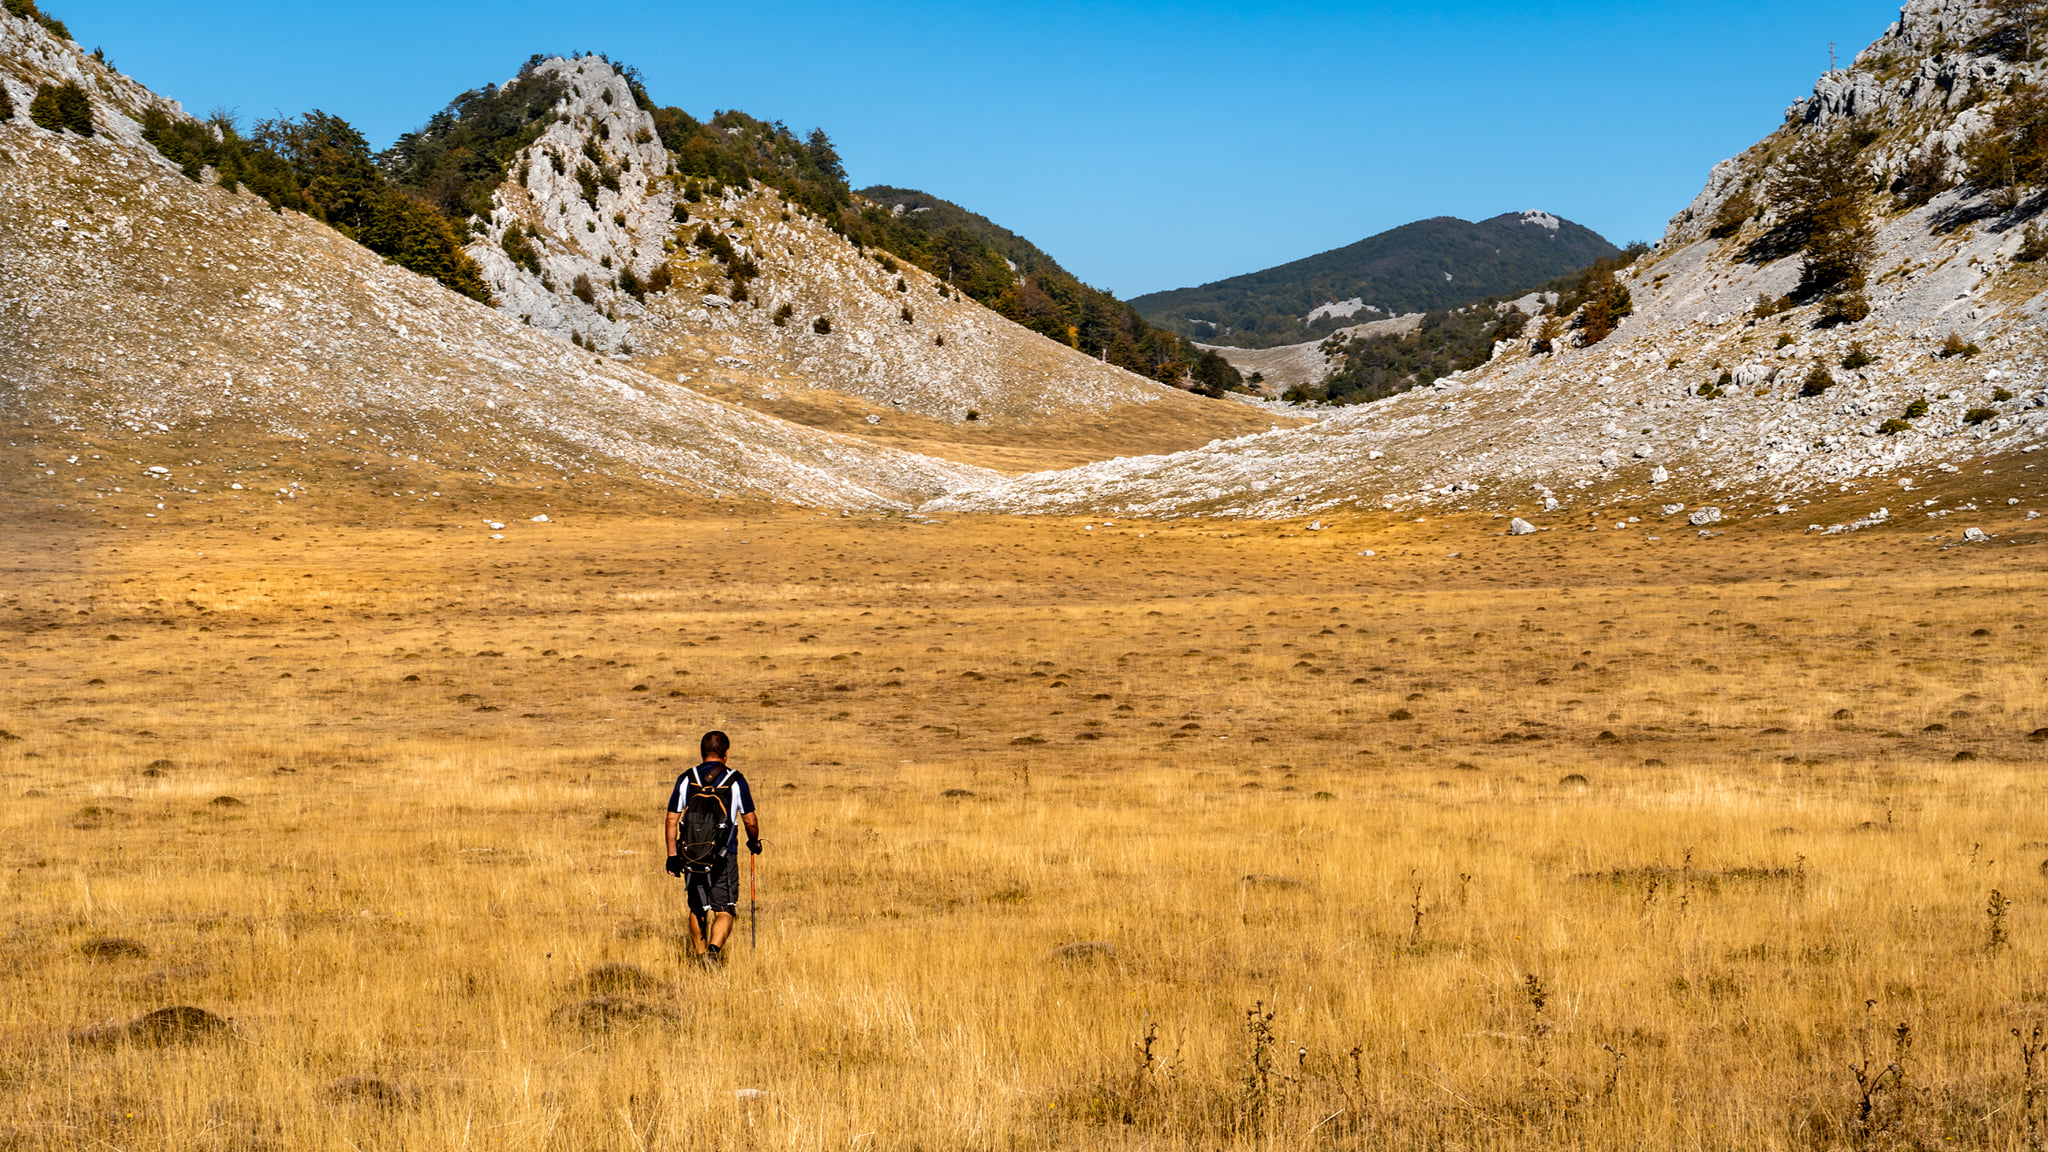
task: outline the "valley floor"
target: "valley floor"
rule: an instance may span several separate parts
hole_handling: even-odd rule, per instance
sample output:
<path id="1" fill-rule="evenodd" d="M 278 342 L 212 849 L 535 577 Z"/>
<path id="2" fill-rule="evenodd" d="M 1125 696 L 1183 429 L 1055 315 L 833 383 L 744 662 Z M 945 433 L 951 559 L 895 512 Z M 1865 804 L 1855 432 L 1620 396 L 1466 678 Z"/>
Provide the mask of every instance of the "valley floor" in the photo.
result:
<path id="1" fill-rule="evenodd" d="M 1769 520 L 1714 536 L 1607 527 L 1509 539 L 1491 517 L 1343 525 L 904 518 L 668 505 L 666 517 L 564 508 L 493 534 L 356 494 L 305 517 L 183 513 L 121 529 L 15 495 L 0 533 L 0 903 L 0 1147 L 1011 1148 L 1818 1148 L 1863 1144 L 2021 1148 L 2048 1108 L 2024 1083 L 2047 1014 L 2042 807 L 2044 582 L 2035 536 L 1947 549 L 1918 524 L 1821 539 Z M 762 801 L 758 939 L 712 975 L 684 963 L 680 885 L 661 874 L 660 806 L 706 728 L 726 729 Z M 89 1030 L 182 1004 L 231 1020 L 225 1035 Z"/>

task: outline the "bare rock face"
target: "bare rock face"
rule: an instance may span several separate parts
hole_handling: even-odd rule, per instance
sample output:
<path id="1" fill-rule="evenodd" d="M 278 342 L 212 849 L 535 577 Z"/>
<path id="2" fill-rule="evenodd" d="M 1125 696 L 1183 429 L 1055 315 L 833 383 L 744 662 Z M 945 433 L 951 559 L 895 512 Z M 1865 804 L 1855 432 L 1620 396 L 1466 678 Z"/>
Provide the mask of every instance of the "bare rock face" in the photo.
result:
<path id="1" fill-rule="evenodd" d="M 600 56 L 571 59 L 554 58 L 534 69 L 561 82 L 568 93 L 555 109 L 558 119 L 515 160 L 510 178 L 499 189 L 487 232 L 467 249 L 483 269 L 502 309 L 557 337 L 577 336 L 603 352 L 630 349 L 636 305 L 617 285 L 623 272 L 645 277 L 667 258 L 681 191 L 651 114 L 639 107 L 627 78 Z M 518 266 L 505 250 L 506 233 L 515 226 L 530 236 L 542 270 L 537 274 Z M 585 302 L 574 293 L 579 276 L 591 286 L 593 301 Z"/>

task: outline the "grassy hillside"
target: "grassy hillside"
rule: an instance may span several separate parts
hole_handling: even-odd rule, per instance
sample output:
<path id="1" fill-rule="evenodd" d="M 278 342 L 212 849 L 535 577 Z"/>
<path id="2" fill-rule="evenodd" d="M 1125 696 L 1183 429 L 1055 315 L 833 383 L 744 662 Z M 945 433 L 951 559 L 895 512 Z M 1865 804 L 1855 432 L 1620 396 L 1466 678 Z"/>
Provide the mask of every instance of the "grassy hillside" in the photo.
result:
<path id="1" fill-rule="evenodd" d="M 1341 327 L 1380 317 L 1370 314 L 1308 316 L 1322 305 L 1357 300 L 1388 315 L 1459 308 L 1487 298 L 1515 295 L 1618 254 L 1615 246 L 1587 228 L 1540 214 L 1508 214 L 1478 223 L 1443 217 L 1405 225 L 1349 246 L 1269 269 L 1201 286 L 1140 296 L 1131 302 L 1148 321 L 1189 338 L 1246 347 L 1269 347 L 1318 339 Z"/>

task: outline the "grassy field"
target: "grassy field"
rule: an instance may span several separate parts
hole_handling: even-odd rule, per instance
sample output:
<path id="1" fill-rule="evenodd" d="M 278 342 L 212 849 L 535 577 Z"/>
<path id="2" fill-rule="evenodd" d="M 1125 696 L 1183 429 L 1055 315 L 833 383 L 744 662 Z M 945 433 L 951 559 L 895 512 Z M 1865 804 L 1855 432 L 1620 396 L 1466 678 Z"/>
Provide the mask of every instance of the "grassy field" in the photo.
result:
<path id="1" fill-rule="evenodd" d="M 1486 520 L 1335 528 L 877 519 L 711 508 L 642 521 L 558 513 L 560 523 L 481 532 L 196 523 L 129 533 L 55 523 L 0 534 L 0 904 L 0 1147 L 770 1149 L 2039 1148 L 2048 1122 L 2042 765 L 2044 581 L 2031 546 L 1944 550 L 1904 531 L 1822 540 L 1738 525 L 1714 541 L 1579 530 L 1511 541 Z M 680 886 L 661 874 L 660 805 L 706 727 L 725 728 L 763 803 L 757 948 L 743 916 L 732 963 L 711 975 L 685 965 Z"/>

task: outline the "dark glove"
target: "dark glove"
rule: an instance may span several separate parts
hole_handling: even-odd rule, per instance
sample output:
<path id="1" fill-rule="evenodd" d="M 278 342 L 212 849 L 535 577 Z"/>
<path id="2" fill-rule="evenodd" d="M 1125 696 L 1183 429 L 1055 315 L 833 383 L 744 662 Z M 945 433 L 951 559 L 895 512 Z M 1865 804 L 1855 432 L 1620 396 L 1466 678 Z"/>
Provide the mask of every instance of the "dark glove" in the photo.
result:
<path id="1" fill-rule="evenodd" d="M 684 867 L 684 861 L 681 855 L 670 855 L 666 861 L 666 870 L 669 875 L 676 877 L 681 877 Z"/>
<path id="2" fill-rule="evenodd" d="M 749 837 L 747 841 L 747 848 L 750 854 L 758 856 L 762 853 L 763 847 L 763 842 L 757 837 Z"/>

